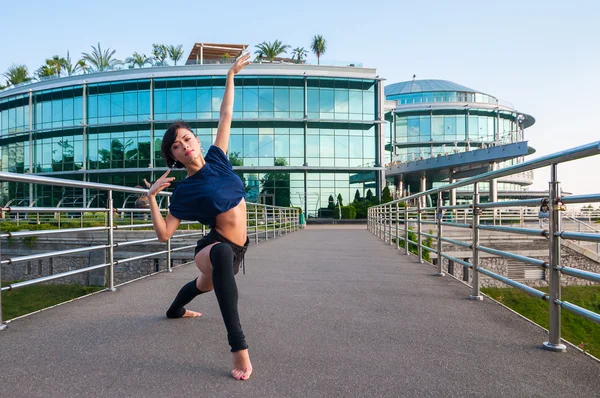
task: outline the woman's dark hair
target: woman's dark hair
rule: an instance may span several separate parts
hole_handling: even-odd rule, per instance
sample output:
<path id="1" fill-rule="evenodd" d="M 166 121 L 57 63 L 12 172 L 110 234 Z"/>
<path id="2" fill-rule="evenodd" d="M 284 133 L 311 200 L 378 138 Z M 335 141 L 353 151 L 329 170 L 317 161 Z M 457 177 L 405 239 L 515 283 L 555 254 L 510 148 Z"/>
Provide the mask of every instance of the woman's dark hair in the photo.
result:
<path id="1" fill-rule="evenodd" d="M 173 157 L 171 152 L 171 148 L 176 138 L 177 130 L 183 128 L 188 130 L 194 134 L 191 130 L 190 125 L 181 120 L 175 122 L 168 128 L 163 137 L 161 147 L 161 152 L 162 156 L 166 163 L 168 167 L 173 168 L 184 168 L 183 164 L 176 161 Z"/>

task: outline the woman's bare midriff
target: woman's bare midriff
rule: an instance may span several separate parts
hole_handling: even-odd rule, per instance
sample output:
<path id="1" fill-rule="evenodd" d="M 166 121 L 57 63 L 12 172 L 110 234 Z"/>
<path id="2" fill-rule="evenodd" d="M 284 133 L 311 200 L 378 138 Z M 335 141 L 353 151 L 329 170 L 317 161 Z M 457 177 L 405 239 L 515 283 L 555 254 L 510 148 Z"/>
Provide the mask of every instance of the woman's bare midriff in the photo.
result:
<path id="1" fill-rule="evenodd" d="M 215 227 L 216 231 L 224 237 L 236 244 L 242 246 L 246 243 L 247 237 L 247 217 L 245 200 L 242 198 L 241 202 L 235 207 L 224 213 L 219 214 L 216 218 L 216 223 Z"/>

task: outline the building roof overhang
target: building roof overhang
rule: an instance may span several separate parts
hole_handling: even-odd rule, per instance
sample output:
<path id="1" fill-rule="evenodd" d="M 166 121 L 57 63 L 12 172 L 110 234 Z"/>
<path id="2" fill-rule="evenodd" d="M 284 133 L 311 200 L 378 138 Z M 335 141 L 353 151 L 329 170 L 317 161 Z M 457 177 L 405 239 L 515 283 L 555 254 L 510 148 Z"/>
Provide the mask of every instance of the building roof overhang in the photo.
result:
<path id="1" fill-rule="evenodd" d="M 192 64 L 196 64 L 199 59 L 201 58 L 205 60 L 220 60 L 227 57 L 235 59 L 245 50 L 248 48 L 248 44 L 228 44 L 206 43 L 195 43 L 187 58 L 186 65 Z"/>
<path id="2" fill-rule="evenodd" d="M 385 171 L 386 177 L 392 177 L 402 175 L 404 179 L 420 178 L 423 173 L 427 179 L 431 179 L 437 181 L 448 179 L 451 175 L 455 177 L 458 175 L 462 178 L 473 175 L 477 175 L 489 171 L 489 167 L 491 163 L 499 162 L 531 154 L 535 152 L 534 148 L 529 147 L 526 141 L 496 146 L 464 152 L 407 162 L 390 166 Z"/>

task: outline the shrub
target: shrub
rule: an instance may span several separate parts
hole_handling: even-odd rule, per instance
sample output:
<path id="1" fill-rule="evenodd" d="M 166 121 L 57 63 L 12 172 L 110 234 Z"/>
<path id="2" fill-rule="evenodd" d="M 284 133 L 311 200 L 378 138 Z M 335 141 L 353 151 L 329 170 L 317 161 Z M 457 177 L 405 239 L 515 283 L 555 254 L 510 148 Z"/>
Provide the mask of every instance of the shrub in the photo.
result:
<path id="1" fill-rule="evenodd" d="M 409 244 L 409 252 L 418 255 L 418 248 L 416 244 L 412 242 L 417 242 L 417 234 L 409 227 L 408 238 L 411 241 Z M 431 248 L 433 244 L 433 240 L 431 237 L 427 237 L 427 238 L 421 241 L 421 245 Z M 430 262 L 431 260 L 430 252 L 425 249 L 422 249 L 422 256 L 423 260 Z M 399 245 L 400 247 L 405 248 L 405 242 L 401 238 Z M 396 240 L 395 238 L 391 240 L 396 244 Z M 430 230 L 430 235 L 432 232 Z"/>
<path id="2" fill-rule="evenodd" d="M 344 219 L 355 219 L 357 214 L 356 208 L 352 205 L 347 205 L 349 206 L 343 206 L 341 207 L 342 217 Z"/>
<path id="3" fill-rule="evenodd" d="M 382 203 L 384 203 L 391 202 L 393 199 L 392 195 L 391 195 L 389 187 L 386 185 L 382 192 Z"/>

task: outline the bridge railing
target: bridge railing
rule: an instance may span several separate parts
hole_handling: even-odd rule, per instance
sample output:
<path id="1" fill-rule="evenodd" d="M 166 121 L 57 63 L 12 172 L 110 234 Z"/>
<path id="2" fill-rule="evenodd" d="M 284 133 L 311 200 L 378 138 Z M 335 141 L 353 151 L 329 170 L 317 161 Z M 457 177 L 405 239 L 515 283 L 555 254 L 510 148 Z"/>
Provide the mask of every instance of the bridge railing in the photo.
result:
<path id="1" fill-rule="evenodd" d="M 413 248 L 422 264 L 424 251 L 436 253 L 437 257 L 437 275 L 444 276 L 443 258 L 469 268 L 472 274 L 472 292 L 469 298 L 473 300 L 481 300 L 479 275 L 484 275 L 518 289 L 549 303 L 549 341 L 544 342 L 544 348 L 555 351 L 565 351 L 566 347 L 561 341 L 561 309 L 586 318 L 600 324 L 599 314 L 563 300 L 561 296 L 561 276 L 566 275 L 600 283 L 600 274 L 565 266 L 561 262 L 561 239 L 591 242 L 600 242 L 600 234 L 565 231 L 562 227 L 562 219 L 567 205 L 600 202 L 600 194 L 561 196 L 558 178 L 558 164 L 600 154 L 600 141 L 546 156 L 502 169 L 486 173 L 370 208 L 368 212 L 368 230 L 399 250 L 402 242 L 406 255 Z M 485 203 L 480 203 L 478 184 L 482 182 L 490 182 L 503 176 L 550 166 L 549 195 L 547 199 L 550 207 L 547 227 L 535 228 L 522 224 L 523 216 L 519 217 L 519 225 L 509 226 L 482 221 L 482 216 L 490 211 L 496 213 L 516 208 L 531 207 L 540 209 L 541 199 L 532 199 Z M 481 252 L 519 261 L 531 266 L 540 268 L 549 274 L 549 294 L 486 269 L 480 265 L 479 256 Z M 548 238 L 549 262 L 502 250 L 493 249 L 480 244 L 480 234 L 482 230 Z M 443 205 L 443 195 L 463 186 L 473 186 L 473 200 L 471 204 Z M 472 251 L 470 262 L 449 255 L 441 250 L 444 242 L 463 247 Z M 444 237 L 443 230 L 447 227 L 469 230 L 471 239 L 464 241 Z M 428 195 L 437 196 L 436 206 L 428 207 L 424 205 Z M 423 245 L 423 238 L 437 243 L 433 245 Z M 423 228 L 435 229 L 436 233 L 424 233 Z M 533 210 L 536 218 L 538 210 Z"/>
<path id="2" fill-rule="evenodd" d="M 192 250 L 196 245 L 189 245 L 173 248 L 171 242 L 192 237 L 199 239 L 207 233 L 207 229 L 203 224 L 200 229 L 189 229 L 193 225 L 198 226 L 198 222 L 184 221 L 180 222 L 187 230 L 181 230 L 166 241 L 164 250 L 155 251 L 145 254 L 116 260 L 114 256 L 116 248 L 159 242 L 157 238 L 130 240 L 115 242 L 115 230 L 128 230 L 153 229 L 153 225 L 149 217 L 150 209 L 130 208 L 118 208 L 114 206 L 113 192 L 122 192 L 146 195 L 148 190 L 114 185 L 83 182 L 39 176 L 0 172 L 0 182 L 12 182 L 67 187 L 105 191 L 107 195 L 106 207 L 93 208 L 87 207 L 28 207 L 4 206 L 0 207 L 1 217 L 11 221 L 17 229 L 27 229 L 28 223 L 37 224 L 50 221 L 57 227 L 43 230 L 26 230 L 11 232 L 0 232 L 0 282 L 2 278 L 2 266 L 22 263 L 32 261 L 100 250 L 107 250 L 106 261 L 94 265 L 2 286 L 0 292 L 102 269 L 108 270 L 107 291 L 115 291 L 115 266 L 153 257 L 166 257 L 166 266 L 164 271 L 172 272 L 172 253 L 184 250 Z M 247 203 L 247 229 L 249 239 L 257 243 L 299 230 L 299 209 L 251 203 Z M 3 258 L 1 248 L 9 238 L 26 238 L 76 233 L 80 234 L 106 232 L 106 242 L 90 246 Z M 167 213 L 171 192 L 162 192 L 158 194 L 165 198 L 160 203 L 166 206 L 160 212 Z M 0 331 L 6 327 L 2 317 L 2 306 L 0 293 Z M 84 221 L 95 220 L 96 226 L 84 226 Z M 102 214 L 102 220 L 98 223 L 98 218 L 89 216 L 91 214 Z M 73 220 L 80 223 L 80 228 L 73 228 Z M 63 228 L 68 220 L 71 228 Z"/>

